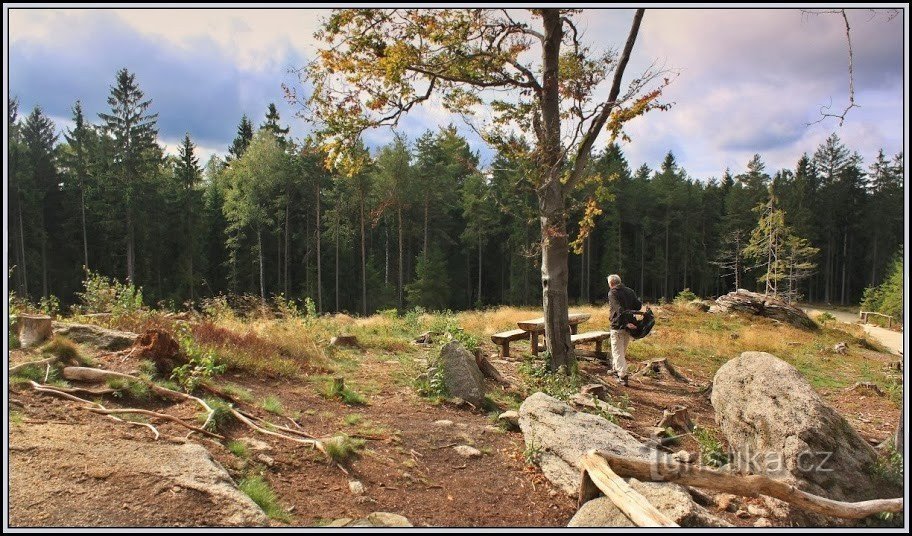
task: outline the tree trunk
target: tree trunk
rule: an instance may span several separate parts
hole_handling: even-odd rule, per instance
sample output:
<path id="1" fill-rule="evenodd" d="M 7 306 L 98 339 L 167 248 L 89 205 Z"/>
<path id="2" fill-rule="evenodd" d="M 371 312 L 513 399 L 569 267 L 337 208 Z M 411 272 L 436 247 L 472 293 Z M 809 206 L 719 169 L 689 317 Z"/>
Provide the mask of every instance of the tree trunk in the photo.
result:
<path id="1" fill-rule="evenodd" d="M 563 211 L 563 199 L 559 191 L 560 183 L 557 179 L 540 192 L 542 247 L 542 273 L 543 303 L 547 349 L 550 355 L 550 367 L 553 372 L 563 367 L 568 374 L 575 370 L 575 360 L 570 339 L 568 290 L 568 266 L 569 248 L 565 217 Z"/>
<path id="2" fill-rule="evenodd" d="M 289 256 L 290 234 L 290 225 L 289 227 L 290 219 L 290 196 L 287 198 L 285 210 L 285 222 L 284 245 L 284 294 L 287 299 L 289 295 Z"/>
<path id="3" fill-rule="evenodd" d="M 478 240 L 478 288 L 477 303 L 480 307 L 482 303 L 482 249 L 483 245 L 481 233 L 479 233 Z"/>
<path id="4" fill-rule="evenodd" d="M 664 266 L 663 293 L 663 299 L 668 300 L 668 286 L 669 264 L 669 248 L 670 244 L 669 240 L 670 230 L 670 219 L 667 218 L 665 224 L 665 252 Z"/>
<path id="5" fill-rule="evenodd" d="M 126 255 L 127 269 L 127 279 L 130 284 L 135 284 L 135 259 L 134 228 L 132 214 L 132 209 L 128 207 L 127 214 L 127 251 Z"/>
<path id="6" fill-rule="evenodd" d="M 401 312 L 404 306 L 403 297 L 403 291 L 404 279 L 403 275 L 404 271 L 404 248 L 403 239 L 404 235 L 402 213 L 402 209 L 400 204 L 397 211 L 398 217 L 398 301 L 398 307 Z"/>
<path id="7" fill-rule="evenodd" d="M 645 292 L 645 230 L 641 230 L 640 242 L 641 246 L 640 251 L 641 254 L 640 259 L 640 296 L 644 296 Z"/>
<path id="8" fill-rule="evenodd" d="M 27 259 L 24 244 L 24 229 L 21 206 L 21 197 L 19 200 L 19 212 L 18 216 L 19 220 L 19 237 L 20 241 L 19 243 L 22 262 L 22 279 L 24 292 L 22 296 L 28 296 Z"/>
<path id="9" fill-rule="evenodd" d="M 423 254 L 423 258 L 426 262 L 428 247 L 428 236 L 429 220 L 428 216 L 429 212 L 429 194 L 425 192 L 424 203 L 424 231 Z"/>
<path id="10" fill-rule="evenodd" d="M 360 222 L 361 244 L 361 263 L 362 285 L 362 312 L 365 317 L 368 313 L 366 279 L 366 246 L 365 223 L 365 202 L 363 194 L 360 200 Z"/>
<path id="11" fill-rule="evenodd" d="M 87 241 L 86 222 L 85 209 L 85 190 L 83 186 L 81 189 L 81 223 L 83 239 L 84 259 L 84 271 L 87 271 L 89 268 L 88 258 Z"/>
<path id="12" fill-rule="evenodd" d="M 339 218 L 338 205 L 335 210 L 335 217 L 336 221 L 335 224 L 335 310 L 338 314 L 340 310 L 339 280 L 339 237 L 340 233 L 339 226 Z"/>
<path id="13" fill-rule="evenodd" d="M 321 216 L 320 183 L 319 178 L 316 181 L 316 193 L 315 197 L 316 209 L 316 248 L 317 270 L 317 313 L 322 312 L 322 278 L 321 255 Z"/>
<path id="14" fill-rule="evenodd" d="M 262 230 L 258 227 L 257 231 L 258 247 L 259 276 L 259 281 L 261 301 L 265 303 L 265 282 L 264 263 L 262 239 Z"/>
<path id="15" fill-rule="evenodd" d="M 846 275 L 848 260 L 848 234 L 847 229 L 844 232 L 843 241 L 842 264 L 841 285 L 840 302 L 841 306 L 846 304 Z"/>

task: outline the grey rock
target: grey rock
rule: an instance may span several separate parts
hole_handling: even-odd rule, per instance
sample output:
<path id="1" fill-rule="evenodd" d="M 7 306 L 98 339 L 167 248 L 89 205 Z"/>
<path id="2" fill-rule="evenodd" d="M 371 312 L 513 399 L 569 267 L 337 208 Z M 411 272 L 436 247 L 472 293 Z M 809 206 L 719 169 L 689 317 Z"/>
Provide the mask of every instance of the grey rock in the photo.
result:
<path id="1" fill-rule="evenodd" d="M 261 452 L 254 455 L 254 459 L 259 462 L 262 463 L 268 467 L 272 467 L 276 464 L 273 458 Z"/>
<path id="2" fill-rule="evenodd" d="M 54 333 L 62 335 L 78 343 L 104 350 L 117 351 L 131 347 L 139 336 L 135 333 L 109 329 L 94 325 L 74 323 L 53 322 Z"/>
<path id="3" fill-rule="evenodd" d="M 248 437 L 241 437 L 236 440 L 242 443 L 250 450 L 256 452 L 268 452 L 272 450 L 272 448 L 270 444 L 260 440 L 254 438 Z"/>
<path id="4" fill-rule="evenodd" d="M 570 496 L 577 495 L 580 475 L 579 459 L 591 449 L 652 461 L 664 455 L 642 444 L 622 428 L 599 416 L 575 410 L 565 403 L 538 391 L 522 403 L 519 412 L 519 424 L 524 436 L 526 447 L 540 452 L 540 466 L 545 476 Z"/>
<path id="5" fill-rule="evenodd" d="M 484 402 L 485 391 L 484 384 L 484 378 L 476 362 L 474 355 L 467 350 L 457 341 L 451 341 L 442 348 L 439 355 L 439 363 L 442 368 L 444 383 L 450 395 L 462 399 L 476 407 L 481 407 Z"/>
<path id="6" fill-rule="evenodd" d="M 806 329 L 815 330 L 819 327 L 811 320 L 803 310 L 778 299 L 742 289 L 736 291 L 722 296 L 717 299 L 713 306 L 709 308 L 709 313 L 743 313 L 770 318 L 788 323 Z"/>
<path id="7" fill-rule="evenodd" d="M 406 517 L 396 514 L 385 512 L 373 512 L 364 518 L 352 521 L 344 525 L 333 525 L 336 526 L 359 527 L 411 527 L 413 526 Z"/>
<path id="8" fill-rule="evenodd" d="M 833 346 L 833 352 L 838 353 L 836 354 L 846 355 L 848 352 L 848 347 L 846 343 L 844 342 L 840 342 Z"/>
<path id="9" fill-rule="evenodd" d="M 442 427 L 450 427 L 454 426 L 454 425 L 453 421 L 449 420 L 438 420 L 433 423 L 435 426 Z"/>
<path id="10" fill-rule="evenodd" d="M 510 428 L 515 429 L 519 429 L 519 412 L 510 410 L 502 413 L 498 416 L 498 421 L 506 423 Z"/>
<path id="11" fill-rule="evenodd" d="M 460 455 L 465 458 L 472 458 L 481 457 L 482 455 L 481 451 L 471 446 L 467 445 L 459 445 L 452 448 Z"/>
<path id="12" fill-rule="evenodd" d="M 673 454 L 671 457 L 681 463 L 690 464 L 696 463 L 698 457 L 697 453 L 682 450 Z"/>
<path id="13" fill-rule="evenodd" d="M 764 528 L 771 527 L 773 526 L 772 522 L 768 519 L 764 517 L 762 517 L 755 521 L 756 522 L 752 525 L 755 527 L 759 527 Z"/>
<path id="14" fill-rule="evenodd" d="M 841 501 L 854 501 L 902 496 L 902 489 L 876 476 L 873 470 L 877 461 L 877 453 L 850 425 L 817 394 L 796 368 L 770 354 L 761 352 L 745 352 L 721 366 L 714 377 L 711 401 L 716 411 L 716 419 L 734 452 L 735 461 L 732 465 L 787 482 L 805 491 Z"/>
<path id="15" fill-rule="evenodd" d="M 629 483 L 631 487 L 642 495 L 661 512 L 682 527 L 731 527 L 729 523 L 713 515 L 694 501 L 683 487 L 676 484 L 643 482 L 630 478 Z M 599 497 L 585 503 L 568 523 L 569 527 L 626 527 L 635 526 L 608 497 Z"/>
<path id="16" fill-rule="evenodd" d="M 365 492 L 365 488 L 362 482 L 357 480 L 353 480 L 348 483 L 349 488 L 350 492 L 354 495 L 363 495 Z"/>

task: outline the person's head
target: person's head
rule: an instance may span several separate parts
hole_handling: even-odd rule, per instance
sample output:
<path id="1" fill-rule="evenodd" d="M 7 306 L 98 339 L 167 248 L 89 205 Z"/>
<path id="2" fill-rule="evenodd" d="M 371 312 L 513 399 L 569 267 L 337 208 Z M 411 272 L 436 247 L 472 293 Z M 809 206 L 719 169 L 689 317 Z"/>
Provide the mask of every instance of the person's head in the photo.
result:
<path id="1" fill-rule="evenodd" d="M 619 275 L 615 274 L 612 274 L 608 276 L 607 280 L 610 288 L 614 288 L 620 285 L 621 283 L 621 279 Z"/>

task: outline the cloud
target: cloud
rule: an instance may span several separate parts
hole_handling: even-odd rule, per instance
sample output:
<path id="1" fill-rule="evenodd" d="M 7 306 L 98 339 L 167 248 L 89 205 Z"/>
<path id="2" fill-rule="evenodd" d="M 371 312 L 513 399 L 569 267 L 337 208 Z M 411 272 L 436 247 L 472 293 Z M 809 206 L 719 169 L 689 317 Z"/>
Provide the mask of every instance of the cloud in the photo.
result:
<path id="1" fill-rule="evenodd" d="M 770 170 L 793 166 L 802 152 L 811 152 L 835 129 L 847 145 L 870 159 L 881 146 L 891 154 L 902 148 L 904 34 L 901 17 L 888 23 L 883 15 L 870 19 L 870 10 L 850 10 L 857 101 L 862 107 L 851 111 L 844 127 L 838 128 L 834 120 L 807 126 L 819 117 L 819 107 L 832 101 L 835 108 L 847 101 L 847 64 L 845 30 L 841 18 L 834 15 L 804 15 L 797 9 L 650 9 L 646 12 L 626 80 L 630 79 L 653 61 L 679 69 L 681 74 L 666 91 L 665 99 L 676 104 L 667 112 L 652 112 L 631 122 L 628 129 L 634 141 L 623 146 L 632 168 L 644 162 L 655 168 L 669 149 L 694 178 L 719 177 L 726 166 L 739 173 L 753 154 L 760 152 Z M 54 118 L 68 118 L 73 101 L 81 99 L 90 118 L 109 107 L 105 102 L 117 68 L 126 67 L 133 72 L 159 118 L 160 138 L 173 145 L 188 131 L 204 151 L 224 151 L 233 139 L 240 116 L 246 112 L 258 126 L 269 102 L 275 102 L 294 136 L 306 135 L 309 127 L 284 100 L 280 84 L 285 81 L 302 90 L 286 69 L 303 64 L 318 47 L 312 35 L 329 11 L 300 9 L 125 9 L 10 9 L 10 94 L 20 97 L 23 116 L 38 103 Z M 632 9 L 592 9 L 575 18 L 584 39 L 596 51 L 622 46 L 630 26 Z M 403 118 L 399 128 L 412 141 L 424 131 L 454 123 L 487 163 L 493 154 L 469 127 L 431 101 Z M 370 147 L 386 144 L 393 137 L 387 128 L 366 135 Z M 513 15 L 525 21 L 527 16 L 517 11 Z"/>
<path id="2" fill-rule="evenodd" d="M 282 40 L 253 68 L 240 65 L 228 51 L 203 31 L 185 42 L 177 43 L 164 37 L 137 32 L 116 13 L 102 10 L 89 16 L 81 13 L 73 15 L 54 13 L 38 17 L 42 31 L 11 31 L 10 62 L 10 94 L 20 98 L 21 109 L 26 111 L 40 104 L 49 115 L 67 117 L 74 102 L 80 99 L 88 117 L 97 122 L 97 113 L 109 109 L 106 100 L 118 69 L 125 67 L 135 74 L 140 88 L 152 102 L 151 111 L 159 114 L 158 125 L 162 139 L 181 139 L 186 131 L 202 146 L 227 146 L 233 138 L 241 115 L 247 113 L 255 124 L 262 122 L 268 102 L 276 102 L 284 122 L 293 126 L 293 134 L 302 135 L 306 128 L 283 98 L 281 83 L 293 81 L 287 69 L 303 64 L 306 58 L 287 40 Z"/>

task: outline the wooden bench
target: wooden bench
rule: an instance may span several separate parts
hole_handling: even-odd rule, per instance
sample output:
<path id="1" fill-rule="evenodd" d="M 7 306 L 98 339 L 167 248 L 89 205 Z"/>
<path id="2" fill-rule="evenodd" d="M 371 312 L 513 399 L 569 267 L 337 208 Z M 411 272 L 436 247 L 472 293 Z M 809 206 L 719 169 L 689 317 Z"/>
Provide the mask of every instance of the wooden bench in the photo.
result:
<path id="1" fill-rule="evenodd" d="M 514 330 L 498 333 L 491 336 L 491 340 L 501 348 L 500 355 L 502 357 L 509 357 L 509 343 L 515 341 L 529 338 L 529 332 L 522 329 L 516 329 Z"/>
<path id="2" fill-rule="evenodd" d="M 604 331 L 594 331 L 571 335 L 571 342 L 575 347 L 577 344 L 595 342 L 595 351 L 590 353 L 589 351 L 574 349 L 575 353 L 582 355 L 586 355 L 601 359 L 607 359 L 608 355 L 602 349 L 602 342 L 605 340 L 610 338 L 610 332 Z"/>

